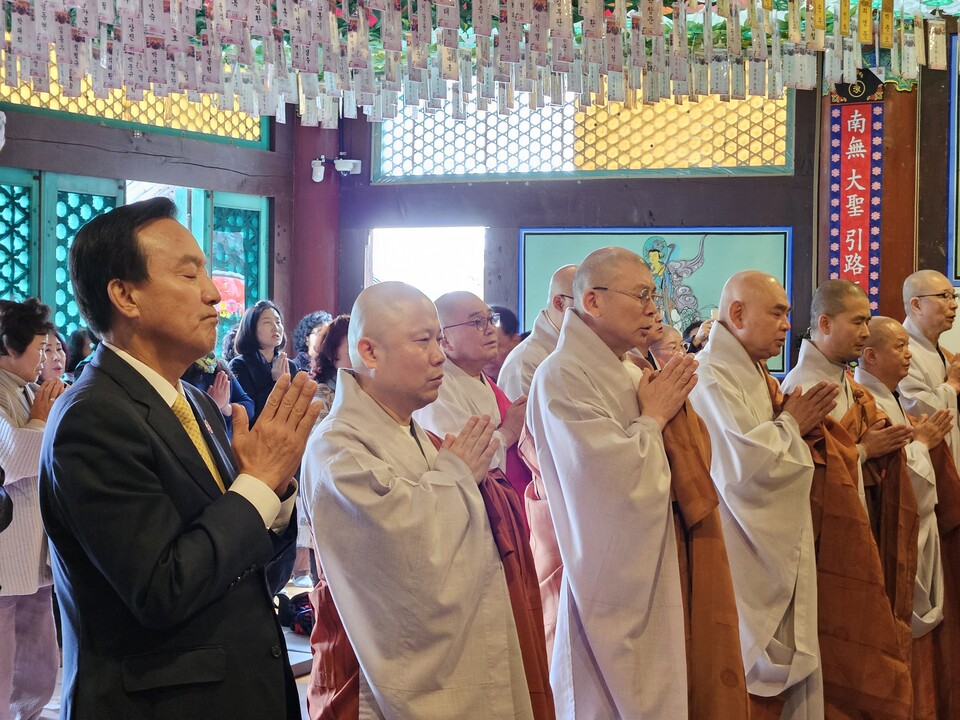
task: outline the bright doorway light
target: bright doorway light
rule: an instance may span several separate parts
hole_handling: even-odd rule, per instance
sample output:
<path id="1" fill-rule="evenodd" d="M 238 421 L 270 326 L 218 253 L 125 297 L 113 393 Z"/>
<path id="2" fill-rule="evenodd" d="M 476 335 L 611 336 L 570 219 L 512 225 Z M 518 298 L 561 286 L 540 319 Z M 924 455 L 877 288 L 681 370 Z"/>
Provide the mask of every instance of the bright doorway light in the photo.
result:
<path id="1" fill-rule="evenodd" d="M 401 281 L 418 288 L 432 300 L 453 290 L 465 290 L 483 298 L 485 227 L 429 227 L 425 228 L 375 228 L 371 232 L 366 265 L 365 286 L 384 281 Z"/>

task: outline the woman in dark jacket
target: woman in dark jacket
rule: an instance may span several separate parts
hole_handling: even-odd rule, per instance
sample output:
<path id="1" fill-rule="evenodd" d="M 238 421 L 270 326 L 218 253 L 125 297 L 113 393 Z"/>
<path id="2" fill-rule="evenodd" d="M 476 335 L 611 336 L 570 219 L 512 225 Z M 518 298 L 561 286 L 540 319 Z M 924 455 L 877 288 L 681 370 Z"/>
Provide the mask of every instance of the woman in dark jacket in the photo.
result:
<path id="1" fill-rule="evenodd" d="M 225 362 L 217 358 L 213 352 L 193 363 L 186 371 L 180 379 L 209 394 L 215 401 L 224 417 L 228 433 L 232 431 L 232 404 L 241 404 L 246 411 L 249 419 L 255 413 L 254 403 L 243 389 Z"/>
<path id="2" fill-rule="evenodd" d="M 254 413 L 250 417 L 251 428 L 262 410 L 277 380 L 285 373 L 290 373 L 291 377 L 297 373 L 297 368 L 282 349 L 285 343 L 284 326 L 279 309 L 270 300 L 261 300 L 245 311 L 241 319 L 235 342 L 237 355 L 228 365 L 243 389 L 253 401 Z"/>

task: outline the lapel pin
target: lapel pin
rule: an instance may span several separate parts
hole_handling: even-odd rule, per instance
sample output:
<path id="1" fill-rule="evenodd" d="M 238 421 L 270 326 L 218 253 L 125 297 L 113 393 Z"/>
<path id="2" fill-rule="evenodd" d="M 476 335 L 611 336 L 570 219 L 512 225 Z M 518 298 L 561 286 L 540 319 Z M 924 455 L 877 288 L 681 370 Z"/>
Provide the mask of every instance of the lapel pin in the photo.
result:
<path id="1" fill-rule="evenodd" d="M 213 435 L 213 430 L 208 420 L 204 420 L 204 424 L 206 428 L 211 435 Z"/>

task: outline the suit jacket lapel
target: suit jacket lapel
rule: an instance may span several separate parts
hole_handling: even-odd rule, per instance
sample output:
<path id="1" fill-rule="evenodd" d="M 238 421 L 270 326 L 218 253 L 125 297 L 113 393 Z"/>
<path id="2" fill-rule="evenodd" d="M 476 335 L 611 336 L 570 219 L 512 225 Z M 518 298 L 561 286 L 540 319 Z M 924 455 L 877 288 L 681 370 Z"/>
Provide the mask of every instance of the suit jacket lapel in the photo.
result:
<path id="1" fill-rule="evenodd" d="M 130 397 L 144 408 L 146 421 L 168 447 L 184 467 L 191 479 L 214 500 L 222 494 L 189 436 L 171 409 L 143 376 L 108 348 L 101 344 L 98 348 L 94 360 L 90 363 L 109 375 L 129 393 Z M 221 463 L 218 443 L 211 443 L 207 437 L 208 443 L 225 483 L 233 478 L 233 474 L 225 473 Z M 199 422 L 202 433 L 206 434 L 205 420 Z M 188 391 L 188 401 L 194 409 L 196 407 L 190 400 Z"/>

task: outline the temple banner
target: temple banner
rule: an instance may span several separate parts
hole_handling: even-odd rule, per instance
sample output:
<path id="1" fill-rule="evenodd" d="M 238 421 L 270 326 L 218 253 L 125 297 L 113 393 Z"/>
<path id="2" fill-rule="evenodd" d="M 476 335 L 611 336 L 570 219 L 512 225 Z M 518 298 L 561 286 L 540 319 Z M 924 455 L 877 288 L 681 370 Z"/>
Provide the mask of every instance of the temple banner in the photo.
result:
<path id="1" fill-rule="evenodd" d="M 847 85 L 837 85 L 837 91 L 833 93 L 830 114 L 830 215 L 829 278 L 850 280 L 861 286 L 868 295 L 873 313 L 879 309 L 883 135 L 882 83 L 868 71 L 858 71 L 858 81 Z"/>

